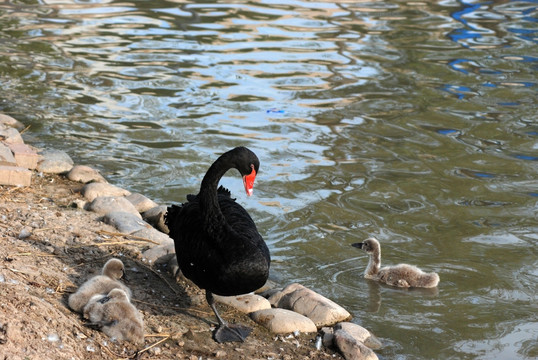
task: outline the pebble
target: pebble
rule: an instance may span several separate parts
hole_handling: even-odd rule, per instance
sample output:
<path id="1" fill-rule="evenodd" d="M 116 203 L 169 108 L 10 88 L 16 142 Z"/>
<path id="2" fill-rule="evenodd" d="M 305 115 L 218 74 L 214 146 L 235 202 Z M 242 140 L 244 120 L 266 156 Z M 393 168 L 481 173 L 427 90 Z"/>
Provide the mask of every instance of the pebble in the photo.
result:
<path id="1" fill-rule="evenodd" d="M 132 194 L 126 196 L 126 199 L 130 201 L 132 203 L 139 213 L 142 213 L 153 208 L 158 206 L 159 205 L 142 194 L 136 193 L 130 193 Z"/>
<path id="2" fill-rule="evenodd" d="M 283 290 L 272 295 L 269 300 L 272 306 L 292 310 L 309 318 L 315 323 L 317 327 L 330 326 L 342 321 L 345 321 L 351 318 L 351 314 L 339 305 L 323 296 L 297 283 L 293 283 L 284 288 Z"/>
<path id="3" fill-rule="evenodd" d="M 31 236 L 33 234 L 28 229 L 24 228 L 23 228 L 19 234 L 18 237 L 18 239 L 22 240 L 27 238 Z"/>
<path id="4" fill-rule="evenodd" d="M 103 216 L 102 221 L 108 224 L 113 226 L 120 232 L 126 234 L 131 234 L 135 232 L 145 228 L 150 225 L 142 220 L 139 215 L 131 212 L 119 211 L 109 211 Z M 98 198 L 93 201 L 97 201 L 102 198 Z"/>
<path id="5" fill-rule="evenodd" d="M 123 197 L 119 196 L 101 196 L 94 199 L 87 207 L 88 210 L 104 215 L 110 212 L 125 212 L 130 213 L 136 216 L 140 219 L 143 219 L 136 209 L 128 200 Z"/>
<path id="6" fill-rule="evenodd" d="M 273 308 L 269 309 L 264 309 L 250 313 L 250 317 L 257 323 L 263 326 L 272 332 L 278 334 L 283 334 L 292 333 L 296 331 L 299 331 L 303 333 L 312 333 L 317 331 L 317 328 L 313 321 L 306 317 L 296 312 L 284 309 Z"/>
<path id="7" fill-rule="evenodd" d="M 73 161 L 66 152 L 59 150 L 44 150 L 39 153 L 40 159 L 37 166 L 37 170 L 44 173 L 48 173 L 59 174 L 66 173 L 72 169 L 73 165 Z"/>
<path id="8" fill-rule="evenodd" d="M 126 196 L 131 194 L 129 191 L 108 183 L 91 182 L 85 185 L 82 189 L 81 193 L 88 201 L 92 201 L 96 198 L 102 196 Z"/>
<path id="9" fill-rule="evenodd" d="M 167 212 L 167 205 L 161 205 L 150 209 L 142 213 L 143 219 L 155 228 L 163 233 L 168 234 L 169 230 L 165 223 L 164 217 Z"/>
<path id="10" fill-rule="evenodd" d="M 100 174 L 97 170 L 85 165 L 76 165 L 67 173 L 67 177 L 69 180 L 83 183 L 98 182 L 103 183 L 107 183 L 106 179 Z"/>
<path id="11" fill-rule="evenodd" d="M 265 309 L 270 309 L 271 305 L 268 300 L 263 297 L 259 295 L 251 294 L 244 294 L 246 295 L 232 296 L 224 296 L 214 295 L 215 300 L 219 302 L 235 308 L 237 310 L 247 314 L 253 312 Z"/>

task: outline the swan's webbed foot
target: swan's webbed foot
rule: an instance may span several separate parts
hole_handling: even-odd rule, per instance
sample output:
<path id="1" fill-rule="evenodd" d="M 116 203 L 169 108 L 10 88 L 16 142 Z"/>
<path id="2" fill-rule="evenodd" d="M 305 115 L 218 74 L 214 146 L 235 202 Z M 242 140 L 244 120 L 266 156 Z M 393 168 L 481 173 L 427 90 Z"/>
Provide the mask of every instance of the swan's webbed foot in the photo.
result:
<path id="1" fill-rule="evenodd" d="M 215 340 L 219 343 L 230 342 L 244 342 L 245 338 L 252 332 L 252 328 L 245 326 L 237 324 L 232 325 L 224 323 L 219 326 L 214 332 L 213 336 Z"/>
<path id="2" fill-rule="evenodd" d="M 212 293 L 206 290 L 206 299 L 208 303 L 212 309 L 217 319 L 219 324 L 213 335 L 215 340 L 219 343 L 230 342 L 244 342 L 245 338 L 252 332 L 252 328 L 243 325 L 237 324 L 230 325 L 222 319 L 218 312 L 214 303 L 214 299 Z"/>

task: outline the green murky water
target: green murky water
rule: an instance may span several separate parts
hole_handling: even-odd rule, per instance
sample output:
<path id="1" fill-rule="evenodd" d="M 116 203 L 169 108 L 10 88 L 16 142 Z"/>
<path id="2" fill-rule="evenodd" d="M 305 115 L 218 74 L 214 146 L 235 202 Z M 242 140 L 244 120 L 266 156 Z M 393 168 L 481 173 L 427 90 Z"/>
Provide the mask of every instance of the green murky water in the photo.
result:
<path id="1" fill-rule="evenodd" d="M 182 1 L 24 1 L 0 2 L 0 110 L 32 126 L 27 133 L 35 145 L 67 150 L 77 163 L 95 165 L 112 182 L 164 203 L 181 202 L 187 193 L 196 192 L 204 172 L 217 155 L 234 146 L 245 145 L 256 151 L 262 163 L 253 198 L 246 199 L 236 173 L 222 180 L 253 215 L 274 256 L 273 276 L 283 283 L 299 281 L 345 306 L 358 322 L 378 335 L 387 346 L 377 354 L 383 359 L 521 359 L 538 357 L 538 247 L 538 213 L 537 1 L 305 1 L 194 2 Z M 408 262 L 441 275 L 438 291 L 403 291 L 373 284 L 361 277 L 368 258 L 348 245 L 370 236 L 381 239 L 385 264 Z"/>

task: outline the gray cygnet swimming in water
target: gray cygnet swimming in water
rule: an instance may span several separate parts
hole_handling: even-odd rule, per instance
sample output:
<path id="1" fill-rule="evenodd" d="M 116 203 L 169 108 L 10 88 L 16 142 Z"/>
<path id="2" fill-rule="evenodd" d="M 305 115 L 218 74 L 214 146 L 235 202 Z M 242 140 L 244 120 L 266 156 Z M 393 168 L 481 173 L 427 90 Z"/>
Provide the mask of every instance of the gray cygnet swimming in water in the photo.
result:
<path id="1" fill-rule="evenodd" d="M 351 244 L 352 246 L 363 250 L 369 255 L 369 262 L 365 271 L 364 278 L 375 280 L 392 286 L 406 288 L 413 287 L 428 288 L 432 288 L 437 286 L 439 282 L 439 277 L 437 273 L 426 273 L 415 266 L 406 264 L 401 264 L 393 266 L 388 266 L 380 269 L 381 261 L 381 254 L 380 243 L 374 238 L 369 238 L 363 242 Z"/>
<path id="2" fill-rule="evenodd" d="M 142 314 L 130 302 L 126 292 L 118 288 L 114 288 L 106 295 L 94 295 L 84 308 L 83 313 L 84 317 L 90 321 L 90 325 L 97 328 L 102 331 L 114 340 L 123 341 L 128 341 L 140 344 L 144 344 L 144 327 Z"/>
<path id="3" fill-rule="evenodd" d="M 131 290 L 119 280 L 124 277 L 124 265 L 120 259 L 112 258 L 105 263 L 101 275 L 98 275 L 91 278 L 79 287 L 77 291 L 69 296 L 68 303 L 69 307 L 73 310 L 80 313 L 82 312 L 84 307 L 88 302 L 92 296 L 100 294 L 107 295 L 112 289 L 117 288 L 122 289 L 127 295 L 129 299 L 131 296 Z"/>

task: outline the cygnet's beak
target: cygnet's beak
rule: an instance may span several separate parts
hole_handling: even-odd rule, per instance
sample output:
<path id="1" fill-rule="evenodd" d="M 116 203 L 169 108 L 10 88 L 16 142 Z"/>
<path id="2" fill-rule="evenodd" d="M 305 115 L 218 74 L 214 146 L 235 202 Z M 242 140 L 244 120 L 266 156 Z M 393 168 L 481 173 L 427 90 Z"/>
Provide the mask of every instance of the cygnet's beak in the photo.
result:
<path id="1" fill-rule="evenodd" d="M 129 281 L 125 272 L 124 270 L 122 277 L 120 278 L 126 283 L 130 282 Z"/>
<path id="2" fill-rule="evenodd" d="M 362 249 L 362 248 L 364 244 L 365 243 L 361 242 L 359 243 L 355 243 L 351 244 L 351 246 L 361 249 Z"/>
<path id="3" fill-rule="evenodd" d="M 99 303 L 104 304 L 110 300 L 111 298 L 109 296 L 105 296 L 99 300 L 98 301 Z"/>

